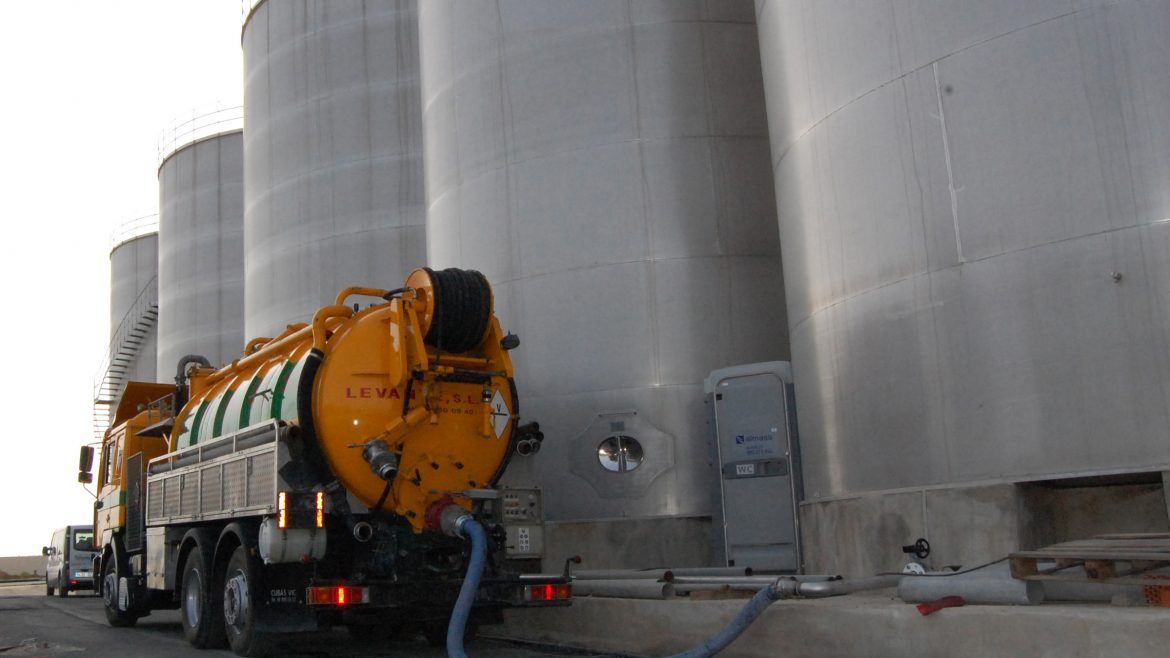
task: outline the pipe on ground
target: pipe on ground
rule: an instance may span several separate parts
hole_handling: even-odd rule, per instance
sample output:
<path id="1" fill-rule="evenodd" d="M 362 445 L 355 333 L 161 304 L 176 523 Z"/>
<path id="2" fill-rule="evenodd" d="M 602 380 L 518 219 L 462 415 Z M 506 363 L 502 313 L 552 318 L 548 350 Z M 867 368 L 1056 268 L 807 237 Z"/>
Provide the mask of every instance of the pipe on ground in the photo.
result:
<path id="1" fill-rule="evenodd" d="M 617 598 L 646 599 L 667 599 L 675 596 L 675 588 L 673 584 L 647 580 L 615 579 L 611 580 L 579 580 L 573 582 L 573 596 L 591 596 Z"/>
<path id="2" fill-rule="evenodd" d="M 982 604 L 1035 605 L 1044 602 L 1044 587 L 1040 581 L 1014 579 L 1010 574 L 1007 562 L 983 569 L 951 575 L 903 576 L 898 585 L 898 596 L 907 603 L 917 603 L 933 601 L 948 596 L 961 596 L 967 604 Z"/>

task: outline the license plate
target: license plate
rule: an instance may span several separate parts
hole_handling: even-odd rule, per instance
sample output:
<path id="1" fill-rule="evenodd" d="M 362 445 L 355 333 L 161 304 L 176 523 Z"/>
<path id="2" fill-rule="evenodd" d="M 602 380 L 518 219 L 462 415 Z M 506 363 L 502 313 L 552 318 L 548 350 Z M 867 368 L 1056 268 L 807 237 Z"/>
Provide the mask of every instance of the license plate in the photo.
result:
<path id="1" fill-rule="evenodd" d="M 747 475 L 755 475 L 755 464 L 750 463 L 748 464 L 736 464 L 736 475 L 742 476 Z"/>
<path id="2" fill-rule="evenodd" d="M 88 578 L 92 577 L 92 572 L 88 571 L 79 571 L 75 573 L 75 578 Z"/>

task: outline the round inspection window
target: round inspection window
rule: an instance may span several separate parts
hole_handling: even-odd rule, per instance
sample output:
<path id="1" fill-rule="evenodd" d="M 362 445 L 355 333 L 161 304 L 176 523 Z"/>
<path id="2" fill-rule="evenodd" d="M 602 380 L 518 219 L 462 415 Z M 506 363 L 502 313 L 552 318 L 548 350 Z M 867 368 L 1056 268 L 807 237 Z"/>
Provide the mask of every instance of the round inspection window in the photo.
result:
<path id="1" fill-rule="evenodd" d="M 609 436 L 598 446 L 598 460 L 604 469 L 611 472 L 622 473 L 632 471 L 642 463 L 644 456 L 642 445 L 634 438 L 624 435 Z"/>

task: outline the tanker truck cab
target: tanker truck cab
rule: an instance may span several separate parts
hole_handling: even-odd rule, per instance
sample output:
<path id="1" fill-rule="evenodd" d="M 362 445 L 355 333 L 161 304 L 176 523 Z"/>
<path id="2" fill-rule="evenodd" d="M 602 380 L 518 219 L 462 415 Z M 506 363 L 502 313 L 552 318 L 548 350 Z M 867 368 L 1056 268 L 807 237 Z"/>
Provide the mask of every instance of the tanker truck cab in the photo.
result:
<path id="1" fill-rule="evenodd" d="M 543 436 L 534 422 L 522 426 L 509 352 L 520 341 L 502 330 L 494 314 L 490 285 L 477 271 L 416 269 L 400 289 L 347 288 L 306 323 L 290 325 L 282 334 L 250 340 L 239 358 L 218 369 L 194 354 L 179 361 L 169 415 L 151 415 L 168 404 L 123 403 L 103 446 L 97 519 L 102 552 L 99 583 L 110 624 L 127 627 L 153 609 L 178 608 L 185 637 L 196 648 L 230 647 L 240 656 L 268 653 L 278 633 L 345 625 L 356 635 L 388 635 L 393 629 L 414 628 L 441 645 L 449 627 L 473 630 L 477 624 L 499 622 L 506 607 L 569 605 L 568 577 L 525 575 L 507 560 L 507 527 L 497 483 L 513 455 L 532 455 Z M 126 395 L 141 397 L 153 385 L 129 385 Z M 378 300 L 363 308 L 351 301 L 361 297 Z"/>

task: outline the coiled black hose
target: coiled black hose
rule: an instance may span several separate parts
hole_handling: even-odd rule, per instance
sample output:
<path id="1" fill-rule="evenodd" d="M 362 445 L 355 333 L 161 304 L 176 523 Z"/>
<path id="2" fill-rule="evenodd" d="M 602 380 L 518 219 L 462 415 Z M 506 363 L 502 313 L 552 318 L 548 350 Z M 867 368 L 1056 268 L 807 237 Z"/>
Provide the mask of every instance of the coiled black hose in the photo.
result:
<path id="1" fill-rule="evenodd" d="M 434 299 L 434 312 L 430 327 L 424 339 L 425 343 L 441 351 L 460 353 L 472 350 L 481 344 L 487 331 L 491 315 L 491 289 L 485 277 L 478 271 L 453 268 L 438 270 L 425 268 L 431 279 Z"/>

